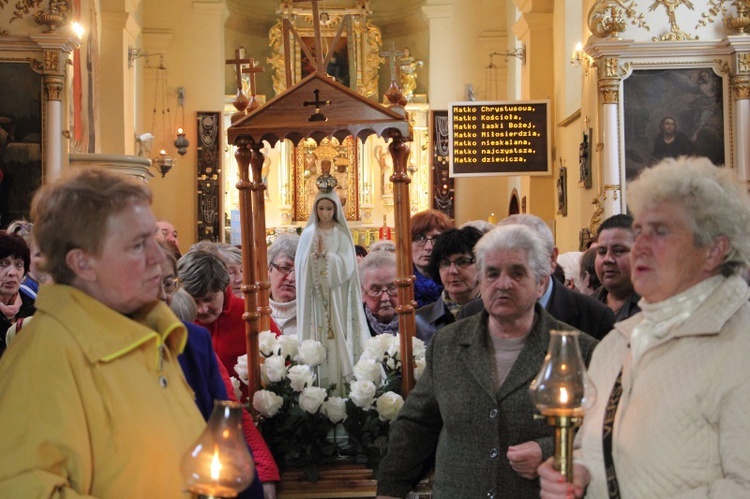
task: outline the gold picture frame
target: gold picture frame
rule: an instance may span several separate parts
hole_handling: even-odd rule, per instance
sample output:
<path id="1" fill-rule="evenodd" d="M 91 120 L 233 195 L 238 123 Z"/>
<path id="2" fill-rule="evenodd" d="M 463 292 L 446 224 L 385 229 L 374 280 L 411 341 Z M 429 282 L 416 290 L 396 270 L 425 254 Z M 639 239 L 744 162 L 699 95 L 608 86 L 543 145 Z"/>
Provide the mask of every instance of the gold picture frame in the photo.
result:
<path id="1" fill-rule="evenodd" d="M 315 181 L 327 167 L 326 162 L 330 162 L 330 174 L 336 178 L 337 184 L 335 190 L 341 201 L 345 216 L 347 221 L 359 221 L 358 157 L 357 142 L 353 137 L 349 136 L 340 143 L 335 137 L 324 138 L 319 145 L 311 138 L 301 140 L 293 152 L 293 175 L 295 188 L 294 193 L 294 221 L 303 222 L 309 220 L 313 201 L 318 191 Z"/>
<path id="2" fill-rule="evenodd" d="M 380 29 L 369 22 L 364 14 L 351 14 L 351 9 L 340 9 L 332 8 L 326 10 L 327 22 L 321 29 L 324 49 L 333 41 L 346 13 L 351 15 L 351 22 L 347 23 L 337 46 L 339 50 L 345 46 L 349 88 L 366 97 L 376 96 L 378 92 L 378 70 L 383 61 L 380 55 L 382 44 L 382 35 Z M 283 32 L 282 25 L 284 19 L 280 19 L 269 31 L 269 42 L 272 55 L 266 60 L 271 66 L 274 92 L 277 96 L 286 89 L 286 76 Z M 304 54 L 295 36 L 289 32 L 289 42 L 292 73 L 291 78 L 292 86 L 304 77 L 303 63 Z M 294 24 L 301 40 L 309 47 L 314 36 L 311 14 L 288 17 L 289 21 Z M 329 71 L 337 68 L 329 62 Z"/>

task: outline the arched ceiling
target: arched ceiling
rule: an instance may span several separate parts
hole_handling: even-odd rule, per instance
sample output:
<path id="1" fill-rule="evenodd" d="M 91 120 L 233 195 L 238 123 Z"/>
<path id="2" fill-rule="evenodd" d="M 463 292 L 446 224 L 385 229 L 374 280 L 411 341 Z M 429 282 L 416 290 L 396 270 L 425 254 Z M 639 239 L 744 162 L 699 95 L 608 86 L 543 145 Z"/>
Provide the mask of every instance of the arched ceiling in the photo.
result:
<path id="1" fill-rule="evenodd" d="M 404 33 L 420 31 L 426 28 L 426 24 L 420 10 L 426 0 L 369 0 L 370 8 L 373 12 L 370 18 L 371 22 L 385 32 Z M 226 0 L 230 13 L 230 23 L 233 28 L 251 34 L 265 35 L 278 18 L 279 0 Z M 322 11 L 328 8 L 349 8 L 355 4 L 355 0 L 321 0 L 319 6 Z M 310 5 L 302 3 L 301 7 L 307 7 Z"/>

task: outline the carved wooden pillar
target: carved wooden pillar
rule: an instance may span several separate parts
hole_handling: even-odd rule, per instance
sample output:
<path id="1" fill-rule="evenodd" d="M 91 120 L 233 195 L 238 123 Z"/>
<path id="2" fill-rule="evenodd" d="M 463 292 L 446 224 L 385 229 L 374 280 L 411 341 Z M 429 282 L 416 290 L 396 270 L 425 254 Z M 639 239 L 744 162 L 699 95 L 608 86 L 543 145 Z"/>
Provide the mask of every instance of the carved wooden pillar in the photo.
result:
<path id="1" fill-rule="evenodd" d="M 406 397 L 415 384 L 412 339 L 415 335 L 415 307 L 413 281 L 413 270 L 411 254 L 411 238 L 410 215 L 409 187 L 410 179 L 406 171 L 410 149 L 406 139 L 400 134 L 393 136 L 388 148 L 393 160 L 394 172 L 390 179 L 393 183 L 395 214 L 397 280 L 395 282 L 398 291 L 399 305 L 396 310 L 399 317 L 400 346 L 402 365 L 402 397 Z"/>
<path id="2" fill-rule="evenodd" d="M 254 218 L 252 196 L 253 185 L 249 178 L 249 166 L 256 151 L 249 149 L 254 145 L 250 137 L 242 136 L 235 141 L 237 148 L 235 155 L 238 164 L 240 180 L 236 186 L 239 191 L 240 217 L 242 233 L 243 284 L 242 289 L 245 301 L 245 312 L 243 316 L 245 323 L 248 364 L 248 395 L 251 402 L 254 392 L 261 389 L 258 334 L 259 330 L 258 323 L 259 315 L 257 311 L 256 260 L 254 238 Z"/>
<path id="3" fill-rule="evenodd" d="M 259 319 L 258 326 L 260 331 L 270 330 L 270 321 L 271 309 L 269 304 L 270 288 L 270 282 L 268 276 L 264 193 L 266 187 L 262 180 L 262 169 L 264 158 L 262 151 L 262 143 L 252 143 L 251 163 L 253 178 L 251 186 L 252 193 L 254 241 L 255 241 L 253 264 L 255 268 L 255 280 L 249 282 L 255 282 L 257 294 L 256 302 Z"/>

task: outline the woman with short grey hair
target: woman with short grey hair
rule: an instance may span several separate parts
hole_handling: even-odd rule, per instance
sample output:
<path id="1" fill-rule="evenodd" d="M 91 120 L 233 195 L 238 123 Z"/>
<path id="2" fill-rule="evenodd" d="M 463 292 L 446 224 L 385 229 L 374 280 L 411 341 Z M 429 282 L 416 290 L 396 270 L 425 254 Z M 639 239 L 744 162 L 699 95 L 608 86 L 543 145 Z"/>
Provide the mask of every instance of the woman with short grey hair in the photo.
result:
<path id="1" fill-rule="evenodd" d="M 619 489 L 621 496 L 635 499 L 657 497 L 699 497 L 750 498 L 750 449 L 745 440 L 750 428 L 747 416 L 750 410 L 747 382 L 750 377 L 748 325 L 750 321 L 750 290 L 738 272 L 750 264 L 750 199 L 743 185 L 734 179 L 731 170 L 716 167 L 704 158 L 667 159 L 645 171 L 628 186 L 628 204 L 634 216 L 633 231 L 635 238 L 630 254 L 632 280 L 635 291 L 641 295 L 640 313 L 615 324 L 615 330 L 605 337 L 594 353 L 589 372 L 597 392 L 596 403 L 587 412 L 577 438 L 573 483 L 565 483 L 550 461 L 539 467 L 543 498 L 579 497 L 609 498 L 609 491 Z"/>
<path id="2" fill-rule="evenodd" d="M 550 262 L 548 248 L 544 241 L 536 231 L 525 225 L 509 224 L 500 227 L 512 227 L 512 230 L 501 230 L 493 229 L 482 237 L 473 249 L 475 255 L 480 274 L 483 272 L 487 253 L 501 250 L 517 250 L 527 252 L 529 266 L 538 282 L 550 275 Z"/>

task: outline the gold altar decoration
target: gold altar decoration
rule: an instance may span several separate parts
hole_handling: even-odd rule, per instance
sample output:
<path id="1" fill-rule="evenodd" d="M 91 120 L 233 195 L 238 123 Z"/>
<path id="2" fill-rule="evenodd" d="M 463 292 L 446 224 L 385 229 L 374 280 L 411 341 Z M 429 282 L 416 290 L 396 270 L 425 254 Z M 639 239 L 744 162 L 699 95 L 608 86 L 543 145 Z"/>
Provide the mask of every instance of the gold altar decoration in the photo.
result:
<path id="1" fill-rule="evenodd" d="M 735 0 L 734 5 L 736 9 L 736 15 L 725 15 L 724 22 L 725 27 L 739 35 L 742 34 L 746 34 L 750 33 L 750 2 L 747 0 Z"/>
<path id="2" fill-rule="evenodd" d="M 329 62 L 329 71 L 337 80 L 364 97 L 374 97 L 378 91 L 378 70 L 383 61 L 379 54 L 382 44 L 381 30 L 366 19 L 370 13 L 367 0 L 357 0 L 351 8 L 332 7 L 323 9 L 320 17 L 325 17 L 325 24 L 319 27 L 325 51 L 335 40 L 335 36 L 346 16 L 351 15 L 351 22 L 345 27 L 340 39 L 336 43 L 335 57 L 344 59 Z M 280 6 L 281 18 L 269 31 L 269 43 L 272 55 L 266 60 L 271 67 L 274 92 L 277 96 L 287 88 L 286 79 L 283 27 L 283 20 L 288 20 L 296 29 L 299 34 L 299 38 L 289 35 L 288 44 L 292 71 L 291 80 L 292 86 L 314 71 L 308 64 L 306 55 L 300 46 L 300 41 L 312 50 L 314 35 L 312 9 L 290 5 L 293 3 L 282 1 Z"/>
<path id="3" fill-rule="evenodd" d="M 635 10 L 636 4 L 634 0 L 628 2 L 620 0 L 597 0 L 589 11 L 587 22 L 589 28 L 593 35 L 600 38 L 617 38 L 626 29 L 624 17 L 629 19 L 630 23 L 639 28 L 650 29 L 645 20 L 645 15 Z"/>
<path id="4" fill-rule="evenodd" d="M 335 190 L 341 200 L 344 213 L 348 221 L 354 221 L 359 219 L 359 204 L 357 142 L 350 135 L 340 142 L 336 137 L 323 138 L 319 145 L 311 138 L 301 140 L 294 150 L 294 184 L 295 188 L 294 199 L 294 221 L 305 222 L 309 219 L 312 205 L 318 190 L 315 184 L 316 179 L 323 173 L 329 173 L 337 179 L 337 185 Z"/>

